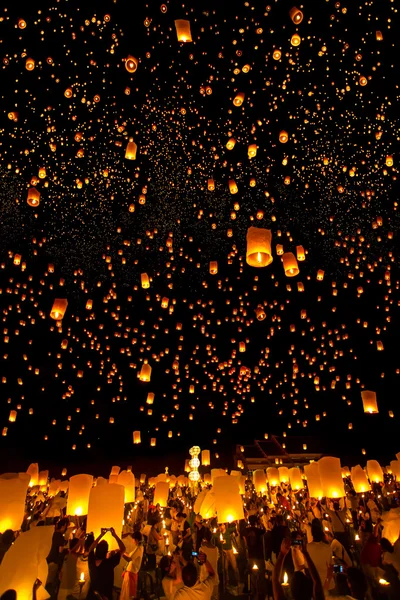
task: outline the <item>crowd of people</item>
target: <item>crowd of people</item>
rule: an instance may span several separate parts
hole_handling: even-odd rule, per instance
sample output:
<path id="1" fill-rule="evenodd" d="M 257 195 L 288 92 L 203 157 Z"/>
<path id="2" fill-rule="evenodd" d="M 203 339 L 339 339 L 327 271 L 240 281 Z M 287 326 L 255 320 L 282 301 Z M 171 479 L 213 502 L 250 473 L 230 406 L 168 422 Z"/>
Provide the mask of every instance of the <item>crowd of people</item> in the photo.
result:
<path id="1" fill-rule="evenodd" d="M 54 525 L 51 548 L 47 557 L 48 570 L 47 581 L 33 583 L 32 597 L 36 598 L 37 588 L 43 585 L 52 600 L 107 600 L 164 597 L 168 600 L 215 600 L 224 595 L 247 595 L 259 600 L 272 599 L 317 600 L 329 597 L 363 600 L 400 599 L 400 538 L 394 545 L 383 536 L 382 515 L 391 508 L 397 508 L 400 494 L 391 481 L 372 486 L 372 492 L 356 494 L 348 481 L 345 499 L 335 500 L 310 498 L 306 490 L 292 491 L 289 485 L 282 484 L 269 491 L 268 495 L 256 494 L 249 478 L 244 497 L 244 519 L 231 523 L 219 523 L 216 516 L 206 520 L 194 511 L 196 491 L 193 486 L 171 488 L 167 507 L 152 504 L 154 489 L 143 484 L 137 491 L 136 502 L 125 505 L 125 515 L 121 538 L 113 528 L 102 530 L 96 539 L 86 528 L 86 518 L 66 517 L 64 507 L 55 518 L 51 506 L 62 507 L 63 491 L 54 498 L 43 497 L 38 501 L 29 496 L 22 532 L 40 526 Z M 0 538 L 0 562 L 4 558 L 19 532 L 6 530 Z M 108 531 L 114 539 L 117 549 L 109 551 L 108 542 L 103 539 Z M 12 600 L 12 590 L 7 590 L 4 600 Z"/>

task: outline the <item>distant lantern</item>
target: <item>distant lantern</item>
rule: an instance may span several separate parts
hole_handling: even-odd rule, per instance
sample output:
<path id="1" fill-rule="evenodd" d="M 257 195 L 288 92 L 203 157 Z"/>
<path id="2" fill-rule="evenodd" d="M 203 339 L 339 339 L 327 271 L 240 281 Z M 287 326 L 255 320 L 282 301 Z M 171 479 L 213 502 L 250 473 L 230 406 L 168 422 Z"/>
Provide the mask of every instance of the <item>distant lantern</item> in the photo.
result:
<path id="1" fill-rule="evenodd" d="M 190 21 L 189 20 L 185 20 L 179 19 L 181 20 L 175 20 L 175 24 L 177 36 L 178 41 L 186 43 L 187 42 L 192 42 L 192 38 L 190 25 Z"/>
<path id="2" fill-rule="evenodd" d="M 373 483 L 378 483 L 383 482 L 384 478 L 383 475 L 383 471 L 378 461 L 374 460 L 368 460 L 367 463 L 366 467 L 369 480 Z"/>
<path id="3" fill-rule="evenodd" d="M 140 381 L 147 382 L 149 382 L 151 378 L 151 371 L 152 371 L 151 367 L 148 363 L 144 363 L 142 366 L 139 377 Z"/>
<path id="4" fill-rule="evenodd" d="M 239 352 L 245 352 L 246 350 L 246 346 L 245 342 L 241 341 L 239 344 Z"/>
<path id="5" fill-rule="evenodd" d="M 218 273 L 218 262 L 216 261 L 210 261 L 209 266 L 209 270 L 210 274 L 214 275 Z"/>
<path id="6" fill-rule="evenodd" d="M 35 68 L 35 63 L 34 59 L 30 58 L 27 58 L 25 64 L 25 66 L 26 70 L 31 71 Z"/>
<path id="7" fill-rule="evenodd" d="M 321 482 L 322 485 L 323 495 L 329 498 L 339 498 L 345 496 L 342 477 L 340 459 L 338 458 L 326 456 L 322 458 L 318 461 L 318 465 Z"/>
<path id="8" fill-rule="evenodd" d="M 226 145 L 226 148 L 229 150 L 233 150 L 236 144 L 236 141 L 232 136 L 228 141 Z"/>
<path id="9" fill-rule="evenodd" d="M 125 157 L 126 159 L 131 160 L 136 160 L 137 146 L 135 142 L 134 143 L 133 138 L 130 138 L 126 148 Z"/>
<path id="10" fill-rule="evenodd" d="M 194 394 L 195 392 L 195 387 L 194 385 L 190 385 L 189 388 L 189 393 Z"/>
<path id="11" fill-rule="evenodd" d="M 156 446 L 156 438 L 151 438 L 151 443 L 149 444 L 153 447 Z"/>
<path id="12" fill-rule="evenodd" d="M 360 76 L 359 80 L 359 84 L 362 86 L 366 86 L 368 82 L 367 78 L 364 76 Z"/>
<path id="13" fill-rule="evenodd" d="M 266 313 L 263 307 L 262 306 L 258 306 L 255 311 L 257 320 L 262 321 L 266 318 Z"/>
<path id="14" fill-rule="evenodd" d="M 364 470 L 359 464 L 351 468 L 351 478 L 354 489 L 356 493 L 365 493 L 371 489 L 368 479 Z"/>
<path id="15" fill-rule="evenodd" d="M 132 55 L 128 55 L 125 61 L 125 66 L 126 70 L 130 73 L 132 73 L 136 72 L 138 65 L 138 60 L 134 57 Z"/>
<path id="16" fill-rule="evenodd" d="M 202 466 L 210 466 L 210 451 L 208 450 L 203 450 L 201 453 L 201 462 Z"/>
<path id="17" fill-rule="evenodd" d="M 279 132 L 279 139 L 280 143 L 286 143 L 288 141 L 289 137 L 287 132 L 283 130 Z"/>
<path id="18" fill-rule="evenodd" d="M 273 59 L 276 60 L 280 60 L 281 56 L 281 51 L 279 49 L 275 49 L 277 50 L 274 50 L 273 55 Z"/>
<path id="19" fill-rule="evenodd" d="M 289 252 L 283 254 L 282 259 L 285 275 L 288 277 L 293 277 L 298 275 L 299 274 L 299 270 L 296 258 L 293 253 Z"/>
<path id="20" fill-rule="evenodd" d="M 93 484 L 93 476 L 86 474 L 81 474 L 70 477 L 69 484 L 67 505 L 66 514 L 70 516 L 82 516 L 88 514 L 89 495 Z"/>
<path id="21" fill-rule="evenodd" d="M 136 444 L 140 444 L 141 442 L 141 432 L 139 431 L 134 431 L 133 434 L 133 443 Z"/>
<path id="22" fill-rule="evenodd" d="M 265 267 L 272 263 L 271 240 L 272 236 L 271 231 L 263 228 L 250 227 L 247 232 L 246 241 L 247 241 L 246 256 L 246 261 L 248 265 L 255 267 Z"/>
<path id="23" fill-rule="evenodd" d="M 146 402 L 147 404 L 152 405 L 154 401 L 155 394 L 151 392 L 149 392 L 147 396 Z"/>
<path id="24" fill-rule="evenodd" d="M 42 179 L 46 178 L 46 169 L 44 167 L 40 167 L 42 168 L 39 168 L 38 175 L 40 179 Z"/>
<path id="25" fill-rule="evenodd" d="M 207 185 L 208 191 L 214 191 L 215 189 L 215 184 L 214 179 L 210 178 L 209 177 Z"/>
<path id="26" fill-rule="evenodd" d="M 282 244 L 277 244 L 276 247 L 276 254 L 279 255 L 283 255 L 284 253 L 284 249 Z"/>
<path id="27" fill-rule="evenodd" d="M 50 313 L 50 317 L 55 320 L 62 320 L 65 314 L 68 304 L 68 300 L 66 299 L 55 299 Z"/>
<path id="28" fill-rule="evenodd" d="M 376 394 L 374 391 L 362 390 L 361 393 L 364 411 L 365 413 L 374 414 L 379 413 L 377 402 Z"/>
<path id="29" fill-rule="evenodd" d="M 393 156 L 391 155 L 387 155 L 386 158 L 386 162 L 385 160 L 386 166 L 391 167 L 393 166 Z"/>
<path id="30" fill-rule="evenodd" d="M 289 12 L 289 15 L 292 21 L 295 25 L 297 25 L 301 23 L 303 19 L 303 14 L 301 10 L 296 7 L 292 7 Z"/>
<path id="31" fill-rule="evenodd" d="M 16 254 L 14 255 L 13 264 L 17 266 L 21 264 L 21 258 L 22 258 L 20 254 Z"/>
<path id="32" fill-rule="evenodd" d="M 293 34 L 291 38 L 291 42 L 292 46 L 296 47 L 300 45 L 301 41 L 301 38 L 299 34 L 295 33 L 296 34 Z"/>
<path id="33" fill-rule="evenodd" d="M 150 286 L 150 281 L 148 276 L 147 273 L 142 273 L 141 276 L 141 287 L 144 289 L 148 289 Z"/>
<path id="34" fill-rule="evenodd" d="M 318 281 L 322 281 L 324 278 L 324 270 L 321 269 L 317 271 L 317 277 L 316 277 Z"/>
<path id="35" fill-rule="evenodd" d="M 236 194 L 238 192 L 238 188 L 236 182 L 232 179 L 231 178 L 228 182 L 228 184 L 229 190 L 232 195 Z"/>
<path id="36" fill-rule="evenodd" d="M 66 88 L 64 92 L 64 96 L 69 99 L 70 98 L 72 97 L 73 93 L 73 92 L 72 88 L 68 87 L 69 88 Z M 78 141 L 77 139 L 76 141 Z"/>
<path id="37" fill-rule="evenodd" d="M 303 246 L 299 245 L 300 246 L 296 246 L 296 250 L 297 260 L 300 261 L 304 261 L 305 259 L 305 252 Z"/>
<path id="38" fill-rule="evenodd" d="M 243 104 L 245 97 L 245 96 L 244 92 L 239 92 L 235 97 L 233 101 L 234 106 L 239 107 Z"/>
<path id="39" fill-rule="evenodd" d="M 16 420 L 17 415 L 17 411 L 13 410 L 11 410 L 9 416 L 9 421 L 11 422 L 15 422 Z"/>
<path id="40" fill-rule="evenodd" d="M 92 299 L 88 299 L 86 303 L 86 310 L 92 310 L 93 304 L 93 303 Z"/>
<path id="41" fill-rule="evenodd" d="M 254 158 L 257 154 L 257 145 L 255 144 L 250 144 L 248 147 L 248 157 L 250 158 Z"/>
<path id="42" fill-rule="evenodd" d="M 376 40 L 378 41 L 382 41 L 383 39 L 383 35 L 381 31 L 379 30 L 377 30 L 376 33 Z"/>
<path id="43" fill-rule="evenodd" d="M 167 297 L 163 297 L 161 303 L 161 307 L 165 309 L 168 308 L 169 300 Z"/>
<path id="44" fill-rule="evenodd" d="M 39 206 L 40 202 L 40 193 L 35 187 L 31 187 L 28 191 L 27 200 L 27 204 L 32 207 L 35 207 Z"/>

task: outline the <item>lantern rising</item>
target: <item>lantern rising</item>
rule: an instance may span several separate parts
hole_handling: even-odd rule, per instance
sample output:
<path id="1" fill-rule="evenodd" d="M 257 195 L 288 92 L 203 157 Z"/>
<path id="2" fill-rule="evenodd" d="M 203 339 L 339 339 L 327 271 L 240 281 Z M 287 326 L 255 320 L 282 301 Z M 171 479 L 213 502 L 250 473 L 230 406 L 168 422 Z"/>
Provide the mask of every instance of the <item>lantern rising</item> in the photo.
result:
<path id="1" fill-rule="evenodd" d="M 65 314 L 68 304 L 68 300 L 66 299 L 55 299 L 50 313 L 50 317 L 55 320 L 62 320 Z"/>
<path id="2" fill-rule="evenodd" d="M 371 414 L 376 414 L 380 411 L 378 409 L 377 402 L 376 393 L 372 391 L 364 390 L 360 392 L 363 404 L 364 412 Z"/>
<path id="3" fill-rule="evenodd" d="M 254 267 L 265 267 L 272 263 L 271 240 L 272 236 L 270 230 L 254 227 L 250 227 L 247 232 L 246 241 L 247 239 L 246 260 L 247 264 Z"/>
<path id="4" fill-rule="evenodd" d="M 186 43 L 187 42 L 192 42 L 191 30 L 190 25 L 190 21 L 188 20 L 175 20 L 175 24 L 177 36 L 178 41 Z"/>

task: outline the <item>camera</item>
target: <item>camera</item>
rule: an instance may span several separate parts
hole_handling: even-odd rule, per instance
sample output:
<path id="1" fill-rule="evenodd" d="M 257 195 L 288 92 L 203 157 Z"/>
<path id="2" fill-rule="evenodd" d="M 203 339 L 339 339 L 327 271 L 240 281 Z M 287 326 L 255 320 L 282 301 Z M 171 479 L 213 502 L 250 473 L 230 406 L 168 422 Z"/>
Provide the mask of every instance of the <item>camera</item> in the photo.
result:
<path id="1" fill-rule="evenodd" d="M 335 565 L 334 565 L 333 569 L 334 573 L 343 573 L 344 570 L 343 565 L 339 564 Z"/>

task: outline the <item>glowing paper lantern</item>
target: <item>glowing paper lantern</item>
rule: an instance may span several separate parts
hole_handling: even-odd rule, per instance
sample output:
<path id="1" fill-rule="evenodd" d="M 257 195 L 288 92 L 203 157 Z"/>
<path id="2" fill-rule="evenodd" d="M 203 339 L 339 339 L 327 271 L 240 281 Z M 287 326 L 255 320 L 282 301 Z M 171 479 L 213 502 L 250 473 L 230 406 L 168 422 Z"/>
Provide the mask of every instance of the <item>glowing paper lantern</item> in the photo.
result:
<path id="1" fill-rule="evenodd" d="M 175 20 L 175 24 L 178 42 L 192 42 L 192 39 L 190 25 L 190 21 L 188 20 Z"/>
<path id="2" fill-rule="evenodd" d="M 50 551 L 54 530 L 54 526 L 45 526 L 43 527 L 35 527 L 21 534 L 5 554 L 0 567 L 0 592 L 1 596 L 6 590 L 12 589 L 16 591 L 18 600 L 32 600 L 32 591 L 33 583 L 38 579 L 43 582 L 46 582 L 48 571 L 48 565 L 46 559 Z M 37 600 L 45 600 L 49 596 L 42 584 L 37 591 Z"/>
<path id="3" fill-rule="evenodd" d="M 319 471 L 323 493 L 323 496 L 330 498 L 339 498 L 345 495 L 342 476 L 341 473 L 341 468 L 340 459 L 335 457 L 323 457 L 318 462 Z"/>
<path id="4" fill-rule="evenodd" d="M 289 475 L 289 469 L 286 467 L 282 466 L 278 468 L 280 482 L 283 483 L 288 483 L 290 478 Z"/>
<path id="5" fill-rule="evenodd" d="M 243 502 L 240 493 L 239 485 L 236 478 L 228 475 L 217 477 L 214 481 L 213 489 L 215 496 L 215 506 L 219 523 L 230 523 L 244 518 L 243 507 Z"/>
<path id="6" fill-rule="evenodd" d="M 239 92 L 235 97 L 233 101 L 233 104 L 237 107 L 241 106 L 242 105 L 245 98 L 245 94 L 243 92 Z"/>
<path id="7" fill-rule="evenodd" d="M 383 475 L 383 471 L 378 461 L 374 460 L 368 460 L 367 462 L 367 466 L 366 466 L 368 477 L 371 482 L 376 483 L 383 482 L 384 478 Z"/>
<path id="8" fill-rule="evenodd" d="M 301 42 L 301 36 L 296 33 L 292 35 L 291 40 L 291 44 L 295 47 L 299 46 Z"/>
<path id="9" fill-rule="evenodd" d="M 203 450 L 201 453 L 201 462 L 202 466 L 210 466 L 210 451 L 208 450 Z"/>
<path id="10" fill-rule="evenodd" d="M 208 191 L 214 191 L 215 189 L 215 184 L 214 179 L 210 178 L 209 177 L 207 185 Z"/>
<path id="11" fill-rule="evenodd" d="M 116 484 L 110 484 L 93 487 L 90 492 L 87 522 L 87 532 L 93 532 L 95 539 L 101 534 L 101 528 L 114 528 L 117 535 L 120 537 L 122 533 L 122 525 L 124 517 L 124 486 Z M 108 542 L 110 551 L 119 547 L 112 535 L 108 532 L 103 538 Z"/>
<path id="12" fill-rule="evenodd" d="M 16 420 L 17 415 L 17 411 L 13 410 L 11 410 L 9 414 L 9 421 L 11 422 L 15 422 Z"/>
<path id="13" fill-rule="evenodd" d="M 141 432 L 139 431 L 134 431 L 133 434 L 133 442 L 134 444 L 138 444 L 141 443 Z"/>
<path id="14" fill-rule="evenodd" d="M 400 480 L 400 461 L 398 460 L 394 460 L 390 462 L 390 466 L 392 471 L 392 473 L 396 478 L 397 482 L 398 481 Z"/>
<path id="15" fill-rule="evenodd" d="M 238 188 L 236 182 L 232 179 L 231 178 L 228 182 L 228 185 L 230 193 L 233 195 L 237 193 L 238 193 Z"/>
<path id="16" fill-rule="evenodd" d="M 303 488 L 304 486 L 302 477 L 302 473 L 298 467 L 294 467 L 294 468 L 289 469 L 290 483 L 292 489 L 294 490 L 298 490 Z"/>
<path id="17" fill-rule="evenodd" d="M 130 73 L 132 73 L 136 72 L 138 65 L 138 60 L 134 57 L 130 55 L 128 55 L 125 61 L 125 66 L 126 70 Z"/>
<path id="18" fill-rule="evenodd" d="M 229 150 L 233 150 L 236 144 L 236 140 L 234 138 L 230 138 L 227 143 L 226 146 L 227 149 Z"/>
<path id="19" fill-rule="evenodd" d="M 214 483 L 216 478 L 221 476 L 225 476 L 226 474 L 225 470 L 223 469 L 217 468 L 219 469 L 211 469 L 211 482 L 214 486 Z"/>
<path id="20" fill-rule="evenodd" d="M 30 476 L 30 481 L 29 486 L 31 487 L 35 486 L 39 484 L 39 470 L 38 463 L 33 463 L 31 464 L 30 464 L 27 470 L 27 474 L 31 475 Z"/>
<path id="21" fill-rule="evenodd" d="M 285 143 L 287 142 L 289 138 L 288 133 L 284 130 L 282 130 L 279 134 L 279 139 L 280 143 Z"/>
<path id="22" fill-rule="evenodd" d="M 216 261 L 210 261 L 209 266 L 209 270 L 210 274 L 214 275 L 218 273 L 218 262 Z"/>
<path id="23" fill-rule="evenodd" d="M 307 481 L 307 485 L 310 497 L 319 499 L 323 497 L 323 492 L 320 477 L 318 463 L 314 462 L 304 466 L 304 471 Z"/>
<path id="24" fill-rule="evenodd" d="M 39 206 L 40 202 L 40 193 L 35 187 L 31 187 L 28 191 L 27 200 L 27 204 L 32 207 L 35 207 Z"/>
<path id="25" fill-rule="evenodd" d="M 363 493 L 371 489 L 371 487 L 365 472 L 363 468 L 359 465 L 357 465 L 351 468 L 351 479 L 353 484 L 354 490 L 358 493 Z"/>
<path id="26" fill-rule="evenodd" d="M 271 240 L 272 236 L 271 231 L 263 228 L 250 227 L 247 232 L 246 241 L 247 239 L 246 258 L 247 264 L 254 267 L 264 267 L 272 263 Z"/>
<path id="27" fill-rule="evenodd" d="M 134 142 L 132 138 L 130 138 L 126 148 L 125 158 L 129 160 L 134 160 L 136 159 L 137 147 L 136 143 Z"/>
<path id="28" fill-rule="evenodd" d="M 298 275 L 299 274 L 299 270 L 296 258 L 292 252 L 288 252 L 283 254 L 282 259 L 284 269 L 286 277 L 293 277 Z"/>
<path id="29" fill-rule="evenodd" d="M 140 380 L 144 382 L 149 382 L 151 378 L 151 371 L 152 371 L 151 367 L 148 363 L 144 363 L 142 366 L 139 377 Z"/>
<path id="30" fill-rule="evenodd" d="M 166 507 L 168 505 L 169 487 L 168 483 L 164 481 L 158 481 L 156 484 L 153 503 L 156 505 L 158 504 L 162 507 Z"/>
<path id="31" fill-rule="evenodd" d="M 268 467 L 266 472 L 267 474 L 267 479 L 270 486 L 277 486 L 279 483 L 279 472 L 277 468 L 275 467 Z"/>
<path id="32" fill-rule="evenodd" d="M 248 156 L 249 158 L 253 158 L 256 156 L 257 152 L 257 145 L 255 144 L 250 144 L 248 147 Z"/>
<path id="33" fill-rule="evenodd" d="M 135 478 L 133 472 L 124 470 L 118 474 L 117 484 L 124 486 L 124 504 L 136 501 L 135 500 Z"/>
<path id="34" fill-rule="evenodd" d="M 267 491 L 267 487 L 266 476 L 265 471 L 261 469 L 258 469 L 253 472 L 253 484 L 255 488 L 255 492 L 263 494 Z"/>
<path id="35" fill-rule="evenodd" d="M 365 413 L 374 414 L 379 413 L 377 404 L 376 393 L 372 391 L 364 390 L 361 393 L 364 411 Z"/>
<path id="36" fill-rule="evenodd" d="M 301 23 L 303 19 L 303 14 L 301 10 L 296 7 L 292 7 L 289 12 L 289 15 L 293 23 L 297 25 Z"/>
<path id="37" fill-rule="evenodd" d="M 297 260 L 300 261 L 304 261 L 305 259 L 305 252 L 303 246 L 299 245 L 300 246 L 296 246 L 296 250 Z"/>
<path id="38" fill-rule="evenodd" d="M 11 479 L 0 479 L 0 533 L 3 533 L 7 529 L 20 530 L 24 518 L 25 506 L 25 502 L 29 481 L 28 475 L 24 480 L 18 477 Z"/>
<path id="39" fill-rule="evenodd" d="M 216 502 L 215 495 L 214 491 L 204 491 L 198 496 L 202 498 L 200 502 L 196 502 L 194 509 L 196 513 L 201 515 L 205 519 L 210 519 L 214 517 L 216 513 Z M 204 494 L 204 496 L 200 495 Z"/>
<path id="40" fill-rule="evenodd" d="M 50 317 L 55 320 L 62 320 L 65 314 L 68 304 L 68 300 L 66 299 L 55 299 L 50 313 Z"/>
<path id="41" fill-rule="evenodd" d="M 81 474 L 70 477 L 67 507 L 67 515 L 74 516 L 88 515 L 89 496 L 93 485 L 93 475 Z"/>

